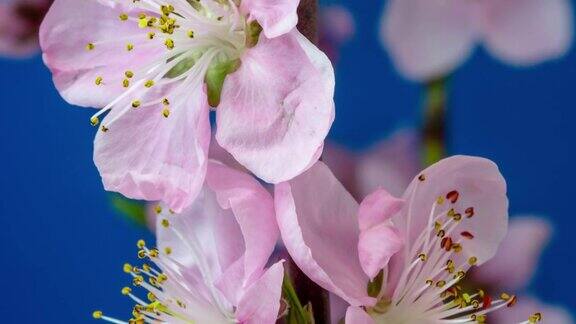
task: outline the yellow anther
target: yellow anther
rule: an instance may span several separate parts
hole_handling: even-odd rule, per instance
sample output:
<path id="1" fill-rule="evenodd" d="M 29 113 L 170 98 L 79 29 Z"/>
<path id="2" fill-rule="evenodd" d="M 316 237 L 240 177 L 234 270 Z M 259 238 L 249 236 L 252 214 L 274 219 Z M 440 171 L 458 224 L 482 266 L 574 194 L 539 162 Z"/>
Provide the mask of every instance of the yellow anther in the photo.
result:
<path id="1" fill-rule="evenodd" d="M 97 126 L 99 123 L 100 122 L 98 117 L 95 116 L 90 118 L 90 122 L 92 126 Z"/>
<path id="2" fill-rule="evenodd" d="M 89 50 L 90 51 L 94 49 L 95 47 L 96 46 L 92 43 L 88 43 L 86 46 L 86 50 Z"/>
<path id="3" fill-rule="evenodd" d="M 504 292 L 505 293 L 501 293 L 500 298 L 505 301 L 508 301 L 511 297 L 510 295 Z"/>
<path id="4" fill-rule="evenodd" d="M 134 74 L 132 71 L 128 70 L 126 72 L 125 70 L 125 75 L 127 78 L 131 78 L 135 75 Z"/>
<path id="5" fill-rule="evenodd" d="M 123 271 L 126 273 L 131 273 L 132 271 L 132 265 L 131 265 L 127 263 L 126 262 L 123 266 Z"/>
<path id="6" fill-rule="evenodd" d="M 134 49 L 134 45 L 131 43 L 127 43 L 126 46 L 126 50 L 128 51 L 132 51 Z"/>
<path id="7" fill-rule="evenodd" d="M 96 77 L 95 82 L 95 84 L 99 86 L 100 84 L 101 86 L 103 82 L 103 78 L 101 76 L 97 76 L 99 77 Z"/>
<path id="8" fill-rule="evenodd" d="M 162 213 L 162 207 L 160 205 L 156 205 L 154 208 L 155 213 L 158 214 Z"/>
<path id="9" fill-rule="evenodd" d="M 158 275 L 158 283 L 160 283 L 160 284 L 167 281 L 168 279 L 167 275 L 166 275 L 162 273 Z"/>
<path id="10" fill-rule="evenodd" d="M 172 253 L 172 249 L 169 247 L 165 247 L 164 251 L 166 255 L 170 255 Z"/>
<path id="11" fill-rule="evenodd" d="M 156 296 L 153 293 L 149 292 L 148 291 L 147 297 L 150 302 L 153 302 L 157 300 Z"/>
<path id="12" fill-rule="evenodd" d="M 462 293 L 462 298 L 464 299 L 466 303 L 470 303 L 472 299 L 471 298 L 469 294 L 465 293 L 463 295 Z"/>
<path id="13" fill-rule="evenodd" d="M 128 20 L 129 17 L 128 16 L 126 13 L 123 13 L 119 15 L 119 19 L 122 21 L 124 21 Z"/>
<path id="14" fill-rule="evenodd" d="M 170 103 L 168 99 L 166 98 L 165 97 L 162 101 L 163 105 L 167 106 L 171 104 Z"/>
<path id="15" fill-rule="evenodd" d="M 130 82 L 129 79 L 123 79 L 123 82 L 122 83 L 124 88 L 128 88 L 130 86 Z"/>
<path id="16" fill-rule="evenodd" d="M 146 86 L 144 87 L 151 88 L 153 85 L 154 87 L 155 82 L 152 80 L 147 80 L 144 85 Z"/>
<path id="17" fill-rule="evenodd" d="M 129 295 L 132 291 L 133 290 L 129 287 L 124 287 L 123 289 L 122 287 L 121 293 L 124 295 Z"/>
<path id="18" fill-rule="evenodd" d="M 529 317 L 528 321 L 530 324 L 534 324 L 541 321 L 542 319 L 542 314 L 540 313 L 534 313 Z"/>
<path id="19" fill-rule="evenodd" d="M 137 257 L 140 259 L 144 259 L 146 256 L 146 251 L 144 250 L 139 250 L 137 254 Z"/>
<path id="20" fill-rule="evenodd" d="M 438 205 L 442 205 L 444 202 L 444 197 L 440 196 L 437 198 L 437 203 Z"/>
<path id="21" fill-rule="evenodd" d="M 143 249 L 146 245 L 145 241 L 142 239 L 141 239 L 137 241 L 137 246 L 139 249 Z"/>
<path id="22" fill-rule="evenodd" d="M 166 118 L 168 118 L 170 114 L 170 112 L 169 108 L 165 107 L 162 112 L 162 115 Z"/>
<path id="23" fill-rule="evenodd" d="M 162 219 L 161 224 L 163 227 L 168 228 L 170 224 L 170 222 L 166 219 Z"/>
<path id="24" fill-rule="evenodd" d="M 424 253 L 422 253 L 418 255 L 418 258 L 423 262 L 425 262 L 427 259 L 427 255 Z"/>
<path id="25" fill-rule="evenodd" d="M 133 278 L 133 285 L 136 286 L 140 286 L 143 282 L 144 280 L 142 276 L 137 276 Z"/>
<path id="26" fill-rule="evenodd" d="M 161 8 L 162 15 L 163 14 L 167 16 L 174 11 L 174 7 L 171 5 L 162 5 Z"/>
<path id="27" fill-rule="evenodd" d="M 149 265 L 144 263 L 142 266 L 142 269 L 146 272 L 150 272 L 151 268 Z"/>
<path id="28" fill-rule="evenodd" d="M 138 100 L 136 100 L 132 101 L 132 104 L 131 104 L 133 108 L 138 108 L 141 104 L 142 103 Z"/>
<path id="29" fill-rule="evenodd" d="M 468 261 L 469 265 L 474 266 L 472 265 L 476 265 L 478 261 L 477 257 L 473 256 L 469 258 Z"/>
<path id="30" fill-rule="evenodd" d="M 446 285 L 446 281 L 442 280 L 441 280 L 436 283 L 436 287 L 441 288 L 445 286 Z"/>
<path id="31" fill-rule="evenodd" d="M 171 50 L 173 49 L 175 45 L 173 39 L 169 38 L 167 38 L 164 43 L 167 48 Z"/>
<path id="32" fill-rule="evenodd" d="M 150 39 L 150 40 L 154 39 L 155 35 L 155 33 L 153 32 L 149 32 L 147 35 L 148 39 Z"/>
<path id="33" fill-rule="evenodd" d="M 194 38 L 194 32 L 193 30 L 189 30 L 187 33 L 187 36 L 190 38 Z"/>
<path id="34" fill-rule="evenodd" d="M 144 28 L 148 27 L 148 22 L 149 22 L 148 18 L 144 15 L 140 15 L 138 22 L 139 29 L 140 28 Z"/>
<path id="35" fill-rule="evenodd" d="M 92 313 L 92 317 L 95 319 L 101 319 L 103 315 L 102 311 L 95 311 Z"/>
<path id="36" fill-rule="evenodd" d="M 159 253 L 160 252 L 156 249 L 152 249 L 151 251 L 150 249 L 149 256 L 152 258 L 158 257 Z"/>
<path id="37" fill-rule="evenodd" d="M 101 127 L 101 131 L 105 133 L 108 132 L 109 129 L 105 126 L 103 124 Z"/>

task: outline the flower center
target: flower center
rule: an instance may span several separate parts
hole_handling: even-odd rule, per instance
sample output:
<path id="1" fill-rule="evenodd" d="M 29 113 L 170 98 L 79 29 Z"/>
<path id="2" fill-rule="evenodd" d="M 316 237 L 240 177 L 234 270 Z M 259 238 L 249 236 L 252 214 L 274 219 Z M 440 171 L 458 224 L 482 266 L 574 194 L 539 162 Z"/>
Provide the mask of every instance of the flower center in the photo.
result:
<path id="1" fill-rule="evenodd" d="M 132 277 L 132 283 L 134 287 L 143 288 L 146 292 L 146 298 L 142 299 L 134 294 L 132 288 L 126 286 L 121 290 L 122 294 L 131 298 L 135 303 L 130 320 L 124 321 L 104 315 L 101 311 L 95 311 L 92 317 L 116 324 L 171 323 L 187 323 L 191 324 L 206 323 L 236 323 L 233 306 L 228 303 L 214 285 L 215 279 L 211 277 L 209 267 L 200 250 L 199 243 L 195 239 L 188 236 L 184 238 L 180 232 L 172 226 L 167 219 L 163 219 L 160 225 L 182 240 L 187 256 L 192 256 L 195 260 L 194 266 L 184 266 L 172 256 L 172 247 L 164 247 L 163 251 L 147 248 L 143 240 L 138 241 L 138 258 L 143 259 L 147 258 L 154 263 L 155 267 L 145 263 L 140 267 L 124 264 L 123 271 Z"/>
<path id="2" fill-rule="evenodd" d="M 462 224 L 475 216 L 475 206 L 461 206 L 462 195 L 459 191 L 453 190 L 437 198 L 431 207 L 426 226 L 413 245 L 407 249 L 406 260 L 396 288 L 391 296 L 384 296 L 385 292 L 380 292 L 378 304 L 367 310 L 378 323 L 414 324 L 419 323 L 459 323 L 472 322 L 485 323 L 488 313 L 502 308 L 513 306 L 517 300 L 516 296 L 503 293 L 497 298 L 493 298 L 483 291 L 464 288 L 460 285 L 470 268 L 477 264 L 478 257 L 467 255 L 462 251 L 471 252 L 464 247 L 475 239 L 475 234 L 463 228 Z M 535 323 L 541 320 L 541 314 L 532 314 L 526 323 Z M 419 181 L 424 182 L 426 177 L 421 177 Z"/>
<path id="3" fill-rule="evenodd" d="M 137 0 L 121 5 L 133 7 L 125 13 L 120 13 L 117 19 L 124 24 L 132 24 L 134 31 L 128 37 L 96 41 L 87 44 L 85 49 L 97 55 L 99 48 L 123 47 L 126 53 L 138 51 L 138 57 L 127 57 L 126 62 L 128 66 L 132 62 L 141 65 L 136 69 L 128 69 L 124 71 L 113 71 L 111 75 L 96 75 L 94 82 L 97 87 L 105 85 L 121 86 L 125 89 L 120 95 L 92 117 L 91 122 L 94 126 L 99 124 L 101 115 L 113 109 L 119 109 L 101 128 L 103 132 L 107 131 L 120 116 L 132 109 L 154 106 L 161 107 L 160 112 L 166 119 L 170 115 L 171 103 L 206 83 L 208 91 L 208 101 L 213 106 L 217 106 L 225 77 L 239 67 L 241 55 L 259 35 L 257 22 L 248 23 L 233 0 L 177 0 L 168 5 L 156 0 Z"/>

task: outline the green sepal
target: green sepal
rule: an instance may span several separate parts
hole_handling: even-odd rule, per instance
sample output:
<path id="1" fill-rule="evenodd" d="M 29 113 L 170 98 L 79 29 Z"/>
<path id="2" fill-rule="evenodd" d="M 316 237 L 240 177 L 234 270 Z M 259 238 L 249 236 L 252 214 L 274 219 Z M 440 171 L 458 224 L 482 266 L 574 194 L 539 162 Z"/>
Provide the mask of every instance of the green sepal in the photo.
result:
<path id="1" fill-rule="evenodd" d="M 207 86 L 208 103 L 212 107 L 216 107 L 219 105 L 221 98 L 221 94 L 224 82 L 227 75 L 237 71 L 241 64 L 241 60 L 238 59 L 215 64 L 209 68 L 206 74 L 205 78 L 205 82 Z"/>
<path id="2" fill-rule="evenodd" d="M 142 227 L 146 227 L 146 207 L 145 203 L 140 201 L 129 199 L 119 194 L 110 194 L 110 201 L 115 211 L 117 212 L 125 218 L 137 225 Z"/>
<path id="3" fill-rule="evenodd" d="M 383 270 L 381 270 L 378 274 L 373 280 L 368 283 L 367 290 L 367 294 L 371 297 L 372 297 L 376 298 L 382 290 L 383 280 L 384 275 L 383 274 Z"/>
<path id="4" fill-rule="evenodd" d="M 249 48 L 256 46 L 259 40 L 260 35 L 263 30 L 262 26 L 255 20 L 254 20 L 246 24 L 246 47 Z"/>

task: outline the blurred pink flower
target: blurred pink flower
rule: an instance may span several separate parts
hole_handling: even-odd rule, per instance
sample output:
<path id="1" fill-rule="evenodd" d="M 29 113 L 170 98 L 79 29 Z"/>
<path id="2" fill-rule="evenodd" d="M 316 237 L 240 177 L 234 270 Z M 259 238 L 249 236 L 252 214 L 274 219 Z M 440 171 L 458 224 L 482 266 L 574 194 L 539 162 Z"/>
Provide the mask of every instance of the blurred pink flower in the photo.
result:
<path id="1" fill-rule="evenodd" d="M 427 81 L 450 74 L 468 58 L 477 44 L 482 43 L 491 54 L 509 64 L 517 66 L 528 66 L 561 56 L 569 49 L 572 39 L 572 8 L 569 0 L 390 0 L 386 7 L 381 26 L 381 35 L 383 43 L 388 50 L 396 67 L 406 78 L 418 81 Z"/>
<path id="2" fill-rule="evenodd" d="M 38 31 L 40 24 L 52 1 L 53 0 L 8 0 L 0 2 L 0 56 L 17 57 L 28 56 L 34 54 L 39 49 L 38 40 Z"/>
<path id="3" fill-rule="evenodd" d="M 504 295 L 494 301 L 487 295 L 477 293 L 465 294 L 457 285 L 472 266 L 481 265 L 493 257 L 506 234 L 508 220 L 507 209 L 506 184 L 496 165 L 488 160 L 473 157 L 457 156 L 441 161 L 425 170 L 412 181 L 401 200 L 381 189 L 368 196 L 358 205 L 325 165 L 321 162 L 291 181 L 277 185 L 275 191 L 275 203 L 278 222 L 284 243 L 295 262 L 312 280 L 350 304 L 346 316 L 346 323 L 417 323 L 447 320 L 481 320 L 486 314 L 514 304 L 516 297 Z M 454 307 L 446 307 L 445 302 L 451 302 Z"/>
<path id="4" fill-rule="evenodd" d="M 323 160 L 329 167 L 336 177 L 353 196 L 359 200 L 385 185 L 388 192 L 399 197 L 420 169 L 418 133 L 410 129 L 404 129 L 396 132 L 386 139 L 364 151 L 358 152 L 352 152 L 336 144 L 328 142 L 325 147 L 323 155 Z"/>
<path id="5" fill-rule="evenodd" d="M 135 278 L 134 282 L 151 293 L 153 297 L 150 304 L 140 307 L 140 314 L 145 318 L 171 323 L 211 323 L 218 324 L 231 323 L 272 324 L 276 322 L 280 307 L 281 291 L 284 269 L 281 261 L 265 269 L 278 237 L 272 197 L 255 179 L 244 173 L 227 167 L 217 162 L 209 161 L 206 184 L 195 202 L 180 214 L 173 214 L 165 205 L 157 206 L 157 233 L 158 249 L 148 249 L 141 241 L 139 255 L 149 257 L 159 270 L 144 265 L 141 269 L 127 265 L 126 270 Z M 122 290 L 135 300 L 139 301 L 131 290 Z M 110 319 L 99 313 L 95 317 Z M 149 277 L 151 284 L 144 280 L 145 276 Z"/>
<path id="6" fill-rule="evenodd" d="M 355 24 L 353 16 L 346 7 L 336 5 L 327 6 L 321 7 L 319 13 L 319 46 L 330 58 L 333 62 L 337 61 L 339 48 L 346 42 L 352 38 L 355 32 Z"/>
<path id="7" fill-rule="evenodd" d="M 238 8 L 235 1 L 137 1 L 133 2 L 56 0 L 41 27 L 40 36 L 44 60 L 53 73 L 55 83 L 62 96 L 71 103 L 82 106 L 105 107 L 92 117 L 93 124 L 98 124 L 102 115 L 108 112 L 96 137 L 94 159 L 107 190 L 117 191 L 130 198 L 163 201 L 176 211 L 181 211 L 191 204 L 202 186 L 206 168 L 210 137 L 209 104 L 216 107 L 216 138 L 219 144 L 244 166 L 261 179 L 273 183 L 287 180 L 301 173 L 317 160 L 321 152 L 324 139 L 334 119 L 334 73 L 328 58 L 296 30 L 298 0 L 279 0 L 271 4 L 264 0 L 244 0 Z"/>
<path id="8" fill-rule="evenodd" d="M 496 255 L 482 267 L 481 271 L 472 273 L 472 280 L 499 289 L 519 291 L 524 293 L 538 266 L 539 259 L 550 238 L 552 231 L 551 225 L 544 219 L 532 216 L 520 216 L 510 220 L 509 230 Z M 521 295 L 516 306 L 511 311 L 494 314 L 492 320 L 496 323 L 517 323 L 525 319 L 524 315 L 539 312 L 543 314 L 545 324 L 570 324 L 574 322 L 569 312 L 562 308 L 543 304 L 534 298 L 527 295 Z"/>

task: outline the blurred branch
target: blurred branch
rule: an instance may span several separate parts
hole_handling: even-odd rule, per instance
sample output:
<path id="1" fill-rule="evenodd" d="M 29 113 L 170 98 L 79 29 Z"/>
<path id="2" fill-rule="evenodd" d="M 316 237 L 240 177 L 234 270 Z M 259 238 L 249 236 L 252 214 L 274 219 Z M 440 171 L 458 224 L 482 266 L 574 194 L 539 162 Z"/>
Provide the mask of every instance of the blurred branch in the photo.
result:
<path id="1" fill-rule="evenodd" d="M 447 82 L 446 78 L 442 78 L 431 81 L 426 84 L 426 94 L 424 112 L 423 139 L 423 152 L 422 159 L 424 166 L 428 166 L 444 158 L 447 154 Z"/>

